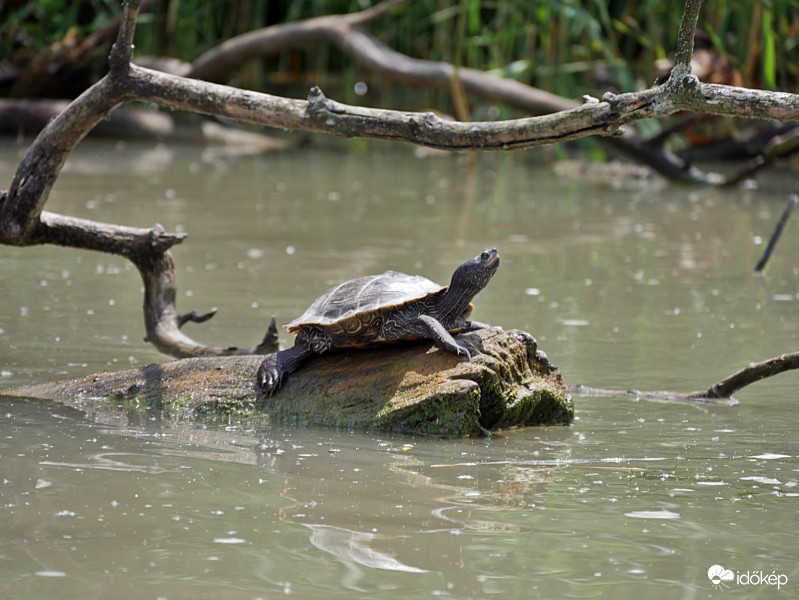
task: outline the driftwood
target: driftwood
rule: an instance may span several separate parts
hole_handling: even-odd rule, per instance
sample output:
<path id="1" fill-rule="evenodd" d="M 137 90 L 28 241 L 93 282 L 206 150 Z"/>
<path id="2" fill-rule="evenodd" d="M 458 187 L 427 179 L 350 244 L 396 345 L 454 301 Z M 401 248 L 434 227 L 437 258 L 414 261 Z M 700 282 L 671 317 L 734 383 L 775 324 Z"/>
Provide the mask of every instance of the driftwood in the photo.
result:
<path id="1" fill-rule="evenodd" d="M 729 398 L 737 391 L 753 383 L 786 371 L 799 368 L 799 352 L 786 354 L 757 363 L 753 363 L 717 383 L 706 390 L 692 393 L 688 397 L 695 398 Z"/>
<path id="2" fill-rule="evenodd" d="M 481 435 L 490 430 L 529 425 L 569 424 L 573 418 L 573 406 L 558 371 L 537 348 L 535 339 L 527 333 L 493 328 L 469 334 L 468 339 L 483 351 L 471 361 L 439 350 L 428 343 L 404 344 L 375 350 L 334 353 L 312 359 L 296 372 L 277 396 L 262 402 L 256 396 L 255 373 L 263 357 L 245 356 L 186 359 L 114 373 L 100 373 L 73 380 L 28 386 L 2 392 L 6 394 L 56 400 L 82 410 L 102 421 L 119 421 L 111 416 L 121 411 L 139 414 L 145 409 L 180 420 L 208 417 L 266 418 L 269 422 L 386 430 L 441 435 Z"/>
<path id="3" fill-rule="evenodd" d="M 698 161 L 750 161 L 761 157 L 766 163 L 770 163 L 783 156 L 789 155 L 795 152 L 799 146 L 799 126 L 796 122 L 786 123 L 770 122 L 735 131 L 732 135 L 697 146 L 690 146 L 680 150 L 676 154 L 682 159 L 689 162 Z"/>

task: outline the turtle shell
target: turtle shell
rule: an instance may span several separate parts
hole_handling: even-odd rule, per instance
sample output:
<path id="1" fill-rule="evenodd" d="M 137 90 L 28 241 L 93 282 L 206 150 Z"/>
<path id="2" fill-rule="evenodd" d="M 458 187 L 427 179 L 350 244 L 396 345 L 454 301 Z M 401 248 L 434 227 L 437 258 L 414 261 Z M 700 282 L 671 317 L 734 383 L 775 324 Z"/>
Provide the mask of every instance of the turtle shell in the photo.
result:
<path id="1" fill-rule="evenodd" d="M 320 295 L 302 315 L 287 325 L 289 331 L 294 332 L 304 326 L 330 327 L 340 323 L 345 330 L 354 331 L 391 309 L 424 299 L 447 289 L 424 277 L 391 271 L 382 274 L 362 277 L 345 282 Z M 350 323 L 355 327 L 348 327 Z"/>

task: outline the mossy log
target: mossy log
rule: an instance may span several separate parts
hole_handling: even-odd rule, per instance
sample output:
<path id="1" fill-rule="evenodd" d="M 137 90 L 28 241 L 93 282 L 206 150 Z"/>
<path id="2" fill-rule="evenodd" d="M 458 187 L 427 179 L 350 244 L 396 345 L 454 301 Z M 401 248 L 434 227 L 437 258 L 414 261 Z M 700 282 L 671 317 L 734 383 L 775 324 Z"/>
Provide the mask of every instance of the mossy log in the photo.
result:
<path id="1" fill-rule="evenodd" d="M 479 435 L 495 429 L 532 425 L 569 424 L 573 418 L 573 405 L 557 369 L 538 348 L 535 340 L 529 333 L 492 328 L 471 333 L 465 337 L 483 351 L 469 361 L 423 342 L 362 351 L 341 352 L 313 358 L 291 375 L 283 388 L 271 399 L 257 399 L 254 375 L 263 357 L 254 355 L 190 358 L 113 373 L 100 373 L 72 380 L 21 387 L 3 393 L 60 401 L 109 421 L 109 411 L 159 411 L 166 417 L 184 420 L 223 416 L 263 419 L 267 422 L 396 431 L 436 435 Z"/>

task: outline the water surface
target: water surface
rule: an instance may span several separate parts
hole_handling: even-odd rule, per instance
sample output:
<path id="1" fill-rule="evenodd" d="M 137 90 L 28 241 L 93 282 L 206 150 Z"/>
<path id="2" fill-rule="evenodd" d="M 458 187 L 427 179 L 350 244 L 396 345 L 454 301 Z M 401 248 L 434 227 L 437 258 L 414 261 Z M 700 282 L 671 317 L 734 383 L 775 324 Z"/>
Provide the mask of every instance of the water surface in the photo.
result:
<path id="1" fill-rule="evenodd" d="M 799 586 L 795 533 L 799 497 L 795 374 L 788 373 L 743 390 L 734 406 L 667 404 L 619 398 L 576 398 L 576 422 L 570 427 L 519 429 L 484 439 L 446 440 L 314 429 L 178 426 L 153 417 L 130 423 L 99 423 L 80 411 L 37 400 L 0 399 L 0 596 L 11 598 L 330 598 L 528 598 L 708 598 L 721 596 L 706 574 L 716 563 L 734 572 L 726 591 L 765 597 L 792 597 Z M 191 234 L 176 250 L 180 311 L 220 309 L 215 319 L 186 331 L 207 344 L 256 345 L 272 315 L 287 323 L 329 286 L 348 278 L 392 269 L 422 274 L 445 284 L 456 264 L 490 246 L 499 247 L 503 266 L 476 302 L 475 319 L 531 332 L 571 385 L 687 391 L 706 387 L 747 363 L 797 349 L 797 237 L 791 221 L 763 280 L 750 274 L 796 177 L 789 169 L 762 174 L 755 184 L 724 190 L 669 185 L 656 180 L 601 182 L 575 177 L 529 153 L 415 158 L 409 146 L 370 145 L 366 152 L 344 146 L 263 156 L 229 158 L 197 149 L 87 141 L 71 156 L 46 208 L 75 216 L 142 227 L 156 223 Z M 53 247 L 1 248 L 0 256 L 0 387 L 138 366 L 165 359 L 142 341 L 141 283 L 134 268 L 118 257 Z M 0 180 L 8 182 L 19 157 L 18 147 L 6 141 L 0 148 Z M 784 574 L 785 586 L 742 584 L 745 573 Z"/>

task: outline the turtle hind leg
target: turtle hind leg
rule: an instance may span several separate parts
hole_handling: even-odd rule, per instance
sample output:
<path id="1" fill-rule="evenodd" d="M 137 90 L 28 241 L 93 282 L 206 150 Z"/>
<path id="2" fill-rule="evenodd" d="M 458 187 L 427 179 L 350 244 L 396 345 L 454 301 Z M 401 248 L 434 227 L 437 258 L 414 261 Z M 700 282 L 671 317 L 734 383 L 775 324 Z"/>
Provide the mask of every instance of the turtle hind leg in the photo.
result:
<path id="1" fill-rule="evenodd" d="M 477 351 L 475 347 L 470 343 L 464 340 L 456 340 L 438 320 L 428 315 L 421 315 L 417 318 L 427 332 L 427 337 L 433 340 L 437 346 L 445 350 L 454 354 L 465 354 L 470 361 L 471 359 L 471 354 Z"/>
<path id="2" fill-rule="evenodd" d="M 309 344 L 298 339 L 293 347 L 282 351 L 267 355 L 259 367 L 257 374 L 257 384 L 261 396 L 267 398 L 273 395 L 284 383 L 288 375 L 296 370 L 303 361 L 315 353 Z"/>

